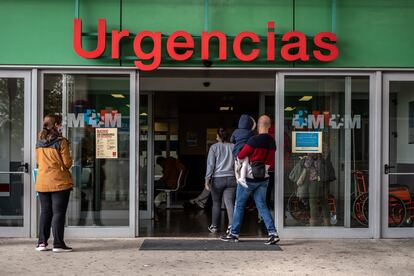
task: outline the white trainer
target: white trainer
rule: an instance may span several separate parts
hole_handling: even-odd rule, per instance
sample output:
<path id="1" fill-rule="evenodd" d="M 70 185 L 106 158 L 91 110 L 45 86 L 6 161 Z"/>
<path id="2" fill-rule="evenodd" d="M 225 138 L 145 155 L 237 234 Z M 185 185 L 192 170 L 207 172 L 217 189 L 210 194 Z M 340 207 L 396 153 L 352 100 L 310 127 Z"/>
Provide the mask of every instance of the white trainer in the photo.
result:
<path id="1" fill-rule="evenodd" d="M 42 244 L 38 244 L 35 249 L 37 251 L 46 251 L 48 250 L 47 245 L 46 246 L 43 242 Z"/>

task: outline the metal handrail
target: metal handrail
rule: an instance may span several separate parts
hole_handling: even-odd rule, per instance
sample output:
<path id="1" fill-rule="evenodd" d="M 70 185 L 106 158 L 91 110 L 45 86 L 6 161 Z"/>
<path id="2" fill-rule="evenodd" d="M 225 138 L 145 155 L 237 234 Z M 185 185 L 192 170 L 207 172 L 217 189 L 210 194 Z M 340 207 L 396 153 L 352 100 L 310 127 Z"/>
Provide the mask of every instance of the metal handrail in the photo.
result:
<path id="1" fill-rule="evenodd" d="M 19 171 L 12 171 L 14 172 L 8 171 L 10 172 L 0 172 L 0 174 L 24 174 L 27 172 Z"/>

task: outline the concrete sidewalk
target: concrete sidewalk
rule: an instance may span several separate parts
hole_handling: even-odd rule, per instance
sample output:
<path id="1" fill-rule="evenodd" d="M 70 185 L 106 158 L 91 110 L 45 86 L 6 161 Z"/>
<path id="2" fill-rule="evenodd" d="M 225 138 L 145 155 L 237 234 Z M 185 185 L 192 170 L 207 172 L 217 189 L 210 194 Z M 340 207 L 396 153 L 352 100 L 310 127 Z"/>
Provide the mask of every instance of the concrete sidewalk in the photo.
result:
<path id="1" fill-rule="evenodd" d="M 0 242 L 0 275 L 41 275 L 45 273 L 52 273 L 51 275 L 178 275 L 353 275 L 414 275 L 414 239 L 408 240 L 283 240 L 280 245 L 283 251 L 249 251 L 241 252 L 223 251 L 219 252 L 191 251 L 139 251 L 138 248 L 144 239 L 79 239 L 67 240 L 68 245 L 74 248 L 74 252 L 66 253 L 38 252 L 34 250 L 36 239 L 10 239 L 2 238 Z"/>

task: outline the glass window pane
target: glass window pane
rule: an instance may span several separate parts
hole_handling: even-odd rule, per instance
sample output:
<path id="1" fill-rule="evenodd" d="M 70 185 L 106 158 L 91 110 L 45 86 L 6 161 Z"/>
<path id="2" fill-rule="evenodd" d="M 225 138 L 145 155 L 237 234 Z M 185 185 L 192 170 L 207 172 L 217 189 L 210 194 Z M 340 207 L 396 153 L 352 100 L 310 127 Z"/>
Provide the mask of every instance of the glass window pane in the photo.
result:
<path id="1" fill-rule="evenodd" d="M 414 81 L 390 81 L 389 110 L 389 170 L 388 221 L 389 227 L 413 227 L 414 215 L 414 175 L 408 174 L 414 172 Z"/>
<path id="2" fill-rule="evenodd" d="M 285 103 L 284 110 L 285 114 L 284 131 L 284 178 L 285 226 L 327 226 L 368 227 L 368 173 L 369 103 L 369 77 L 348 79 L 348 84 L 345 77 L 287 77 L 285 84 Z M 350 94 L 345 92 L 348 85 Z"/>
<path id="3" fill-rule="evenodd" d="M 24 162 L 24 79 L 20 78 L 0 78 L 0 172 L 21 171 L 19 167 Z M 18 174 L 0 174 L 0 226 L 9 226 L 14 227 L 19 226 L 23 226 L 23 176 Z"/>
<path id="4" fill-rule="evenodd" d="M 62 113 L 65 126 L 64 133 L 71 143 L 71 152 L 74 163 L 72 174 L 74 181 L 74 188 L 70 200 L 67 214 L 68 214 L 68 226 L 129 226 L 129 136 L 130 130 L 129 123 L 130 81 L 129 75 L 60 74 L 48 74 L 44 76 L 45 113 Z M 105 139 L 97 140 L 96 129 L 116 129 L 111 137 L 111 130 L 99 136 L 113 138 L 106 140 L 115 146 L 111 151 L 102 143 Z"/>
<path id="5" fill-rule="evenodd" d="M 364 227 L 368 227 L 369 218 L 368 214 L 369 188 L 368 186 L 369 182 L 369 145 L 370 141 L 369 136 L 369 77 L 352 77 L 351 87 L 352 91 L 351 96 L 351 117 L 356 124 L 348 127 L 351 137 L 351 206 L 351 227 L 359 228 Z"/>
<path id="6" fill-rule="evenodd" d="M 49 74 L 45 76 L 43 85 L 44 87 L 44 115 L 51 114 L 62 114 L 62 91 L 63 85 L 62 74 Z"/>
<path id="7" fill-rule="evenodd" d="M 149 116 L 148 115 L 148 95 L 141 95 L 140 98 L 139 130 L 140 139 L 139 141 L 140 145 L 139 149 L 140 153 L 139 169 L 140 181 L 139 206 L 141 211 L 148 211 L 148 192 L 147 187 L 148 178 L 147 180 L 148 172 L 148 137 L 148 120 Z"/>

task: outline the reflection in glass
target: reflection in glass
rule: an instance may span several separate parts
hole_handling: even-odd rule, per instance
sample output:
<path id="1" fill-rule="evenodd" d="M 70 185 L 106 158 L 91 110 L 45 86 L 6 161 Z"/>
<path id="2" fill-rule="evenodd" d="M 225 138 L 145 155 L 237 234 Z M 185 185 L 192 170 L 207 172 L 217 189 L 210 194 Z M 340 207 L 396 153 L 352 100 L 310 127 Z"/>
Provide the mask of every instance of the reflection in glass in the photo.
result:
<path id="1" fill-rule="evenodd" d="M 369 78 L 349 78 L 346 84 L 346 77 L 286 77 L 285 87 L 284 156 L 284 176 L 285 226 L 325 226 L 368 227 L 368 204 L 363 204 L 368 202 L 369 126 Z M 350 88 L 350 96 L 346 99 L 346 85 Z"/>
<path id="2" fill-rule="evenodd" d="M 147 180 L 148 162 L 148 124 L 148 95 L 140 95 L 140 105 L 139 112 L 140 110 L 139 119 L 139 153 L 140 151 L 139 158 L 139 172 L 140 180 L 139 203 L 140 205 L 138 210 L 145 211 L 149 209 L 147 204 L 148 200 Z"/>
<path id="3" fill-rule="evenodd" d="M 369 221 L 368 210 L 369 212 L 369 178 L 369 130 L 369 79 L 365 77 L 352 77 L 351 88 L 352 88 L 351 99 L 351 114 L 353 119 L 356 116 L 360 116 L 360 126 L 356 125 L 350 128 L 351 140 L 351 208 L 351 227 L 368 227 Z"/>
<path id="4" fill-rule="evenodd" d="M 24 141 L 24 79 L 16 78 L 0 78 L 0 172 L 21 171 L 19 167 L 23 162 L 24 158 L 24 153 L 23 149 Z M 24 185 L 23 176 L 19 174 L 0 174 L 0 226 L 8 226 L 12 227 L 23 226 L 23 183 Z"/>
<path id="5" fill-rule="evenodd" d="M 389 183 L 388 206 L 388 223 L 389 227 L 413 227 L 414 219 L 414 175 L 412 174 L 414 171 L 414 81 L 391 81 L 389 89 L 390 93 L 389 97 Z"/>
<path id="6" fill-rule="evenodd" d="M 74 162 L 72 169 L 72 174 L 74 181 L 74 187 L 70 200 L 67 214 L 68 214 L 68 226 L 129 226 L 129 111 L 130 93 L 129 88 L 130 82 L 129 75 L 121 75 L 47 74 L 44 78 L 44 113 L 59 113 L 63 115 L 65 127 L 65 135 L 71 143 L 71 151 Z M 117 128 L 117 158 L 106 158 L 100 159 L 96 158 L 96 128 Z"/>

